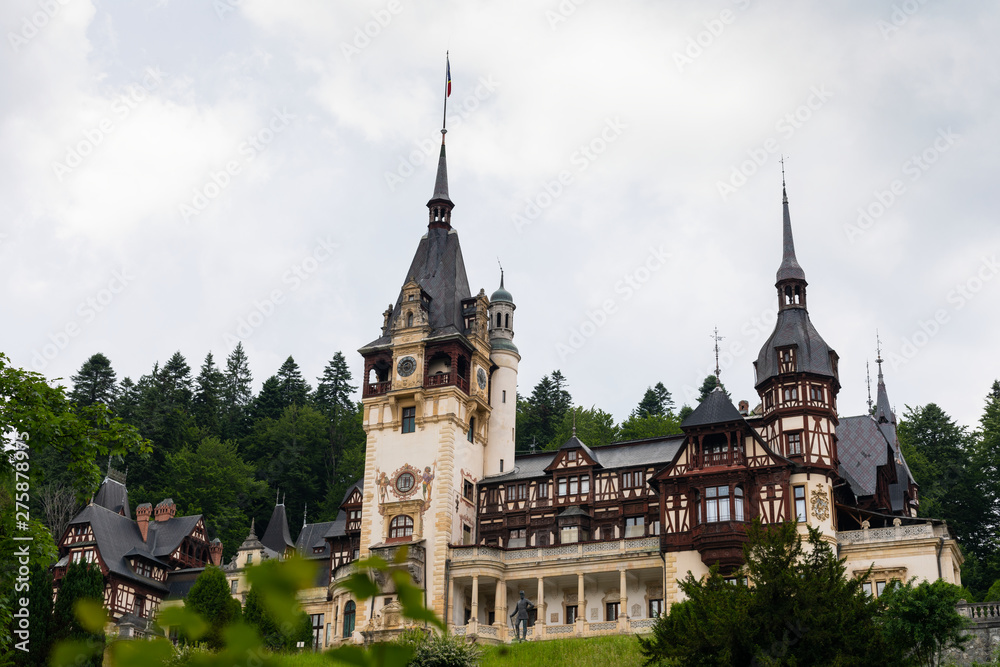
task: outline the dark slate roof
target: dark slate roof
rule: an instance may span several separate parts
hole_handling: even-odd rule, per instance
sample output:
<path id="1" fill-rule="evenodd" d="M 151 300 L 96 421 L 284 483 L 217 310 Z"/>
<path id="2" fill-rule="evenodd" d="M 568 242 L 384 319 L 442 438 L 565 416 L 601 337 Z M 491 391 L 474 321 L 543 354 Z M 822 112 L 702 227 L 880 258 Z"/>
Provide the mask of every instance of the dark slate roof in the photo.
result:
<path id="1" fill-rule="evenodd" d="M 288 547 L 295 548 L 295 543 L 291 540 L 284 503 L 276 504 L 261 541 L 264 546 L 279 554 L 284 554 Z"/>
<path id="2" fill-rule="evenodd" d="M 574 434 L 558 449 L 560 450 L 581 449 L 585 451 L 589 457 L 595 461 L 599 460 L 592 450 L 586 445 Z"/>
<path id="3" fill-rule="evenodd" d="M 717 386 L 681 423 L 682 428 L 688 428 L 706 425 L 739 421 L 743 421 L 743 416 L 733 404 L 722 387 Z"/>
<path id="4" fill-rule="evenodd" d="M 754 364 L 757 378 L 756 386 L 760 386 L 765 381 L 778 375 L 779 368 L 777 347 L 797 346 L 795 354 L 796 372 L 806 372 L 831 377 L 835 377 L 830 354 L 833 351 L 822 338 L 812 324 L 807 311 L 803 308 L 786 308 L 779 311 L 774 331 L 762 347 L 757 360 Z"/>
<path id="5" fill-rule="evenodd" d="M 609 444 L 590 451 L 595 460 L 604 468 L 613 469 L 670 463 L 685 440 L 682 434 L 663 437 Z M 551 464 L 557 453 L 552 451 L 516 455 L 513 470 L 484 478 L 482 483 L 505 482 L 542 477 L 546 475 L 545 470 Z"/>
<path id="6" fill-rule="evenodd" d="M 330 521 L 304 525 L 296 541 L 296 549 L 304 558 L 318 558 L 330 556 L 329 544 L 325 540 L 326 536 L 339 521 L 341 525 L 341 534 L 343 534 L 343 528 L 346 524 L 346 512 L 340 511 L 335 521 Z M 320 546 L 324 548 L 321 554 L 314 553 L 313 549 Z"/>
<path id="7" fill-rule="evenodd" d="M 472 297 L 457 232 L 453 229 L 431 228 L 421 239 L 410 266 L 404 278 L 404 284 L 413 278 L 431 298 L 429 320 L 431 337 L 447 335 L 462 334 L 464 330 L 461 301 Z M 389 332 L 400 315 L 403 295 L 401 289 L 389 321 Z M 385 346 L 391 342 L 391 336 L 387 334 L 371 342 L 362 349 Z"/>
<path id="8" fill-rule="evenodd" d="M 491 338 L 490 342 L 492 350 L 509 350 L 519 354 L 519 350 L 513 342 L 505 338 L 495 337 L 497 338 Z"/>
<path id="9" fill-rule="evenodd" d="M 878 466 L 885 465 L 888 461 L 889 447 L 875 421 L 867 415 L 840 418 L 836 431 L 838 442 L 838 451 L 840 462 L 840 475 L 850 482 L 856 497 L 873 496 L 876 491 Z"/>
<path id="10" fill-rule="evenodd" d="M 788 204 L 787 195 L 783 184 L 783 252 L 782 261 L 775 278 L 778 282 L 789 279 L 796 279 L 805 281 L 805 275 L 803 270 L 797 261 L 795 254 Z"/>
<path id="11" fill-rule="evenodd" d="M 433 195 L 430 201 L 441 200 L 450 202 L 448 183 L 446 159 L 446 152 L 444 138 L 444 134 L 442 134 L 442 141 Z"/>
<path id="12" fill-rule="evenodd" d="M 583 510 L 578 506 L 571 506 L 559 513 L 557 517 L 558 518 L 577 516 L 585 516 L 590 517 L 589 513 Z"/>
<path id="13" fill-rule="evenodd" d="M 167 574 L 166 585 L 169 592 L 165 599 L 183 599 L 190 591 L 199 576 L 206 568 L 186 568 L 172 571 Z"/>
<path id="14" fill-rule="evenodd" d="M 191 532 L 202 516 L 176 517 L 163 522 L 149 521 L 147 540 L 145 544 L 136 522 L 102 506 L 91 503 L 72 520 L 69 525 L 89 523 L 93 531 L 96 543 L 102 559 L 112 572 L 158 590 L 166 591 L 167 587 L 162 583 L 135 573 L 128 562 L 127 556 L 142 555 L 154 561 L 173 552 L 184 538 Z"/>
<path id="15" fill-rule="evenodd" d="M 127 489 L 125 485 L 120 482 L 106 476 L 93 499 L 94 504 L 101 506 L 114 512 L 122 512 L 126 518 L 131 518 Z"/>

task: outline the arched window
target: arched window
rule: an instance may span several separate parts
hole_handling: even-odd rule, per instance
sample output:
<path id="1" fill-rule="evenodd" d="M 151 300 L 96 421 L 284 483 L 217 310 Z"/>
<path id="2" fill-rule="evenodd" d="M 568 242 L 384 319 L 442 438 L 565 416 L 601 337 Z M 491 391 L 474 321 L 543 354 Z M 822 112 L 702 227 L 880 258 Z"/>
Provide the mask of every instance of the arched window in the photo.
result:
<path id="1" fill-rule="evenodd" d="M 470 418 L 469 429 L 468 428 L 467 438 L 469 442 L 474 442 L 475 422 L 475 417 Z"/>
<path id="2" fill-rule="evenodd" d="M 504 327 L 509 329 L 510 325 L 509 318 L 509 314 L 505 314 L 504 317 Z"/>
<path id="3" fill-rule="evenodd" d="M 347 602 L 344 608 L 343 619 L 343 638 L 349 638 L 353 633 L 355 625 L 356 607 L 355 602 L 352 600 Z"/>
<path id="4" fill-rule="evenodd" d="M 409 313 L 407 316 L 407 327 L 412 327 L 413 325 L 413 313 Z"/>
<path id="5" fill-rule="evenodd" d="M 496 326 L 497 328 L 501 327 L 502 315 L 502 314 L 498 312 L 496 316 Z"/>
<path id="6" fill-rule="evenodd" d="M 741 486 L 736 486 L 734 490 L 734 521 L 745 521 L 745 516 L 744 493 Z"/>
<path id="7" fill-rule="evenodd" d="M 414 523 L 412 517 L 405 515 L 398 515 L 390 521 L 389 539 L 406 539 L 412 537 Z"/>

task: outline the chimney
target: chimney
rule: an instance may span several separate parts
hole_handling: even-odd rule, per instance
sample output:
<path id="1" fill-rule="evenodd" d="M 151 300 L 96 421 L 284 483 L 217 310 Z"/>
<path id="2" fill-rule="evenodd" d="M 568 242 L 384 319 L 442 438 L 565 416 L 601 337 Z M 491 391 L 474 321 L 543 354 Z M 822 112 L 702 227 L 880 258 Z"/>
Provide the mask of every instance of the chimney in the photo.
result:
<path id="1" fill-rule="evenodd" d="M 176 506 L 171 498 L 167 498 L 160 502 L 155 509 L 155 520 L 158 522 L 166 521 L 172 518 L 176 515 Z"/>
<path id="2" fill-rule="evenodd" d="M 147 542 L 148 527 L 150 516 L 153 510 L 151 503 L 143 503 L 136 507 L 136 519 L 142 538 L 143 542 Z"/>
<path id="3" fill-rule="evenodd" d="M 213 565 L 217 566 L 221 566 L 222 562 L 223 546 L 221 542 L 218 538 L 212 540 L 210 547 L 210 558 Z"/>
<path id="4" fill-rule="evenodd" d="M 741 400 L 738 405 L 739 413 L 744 416 L 747 416 L 749 412 L 749 403 L 745 400 Z"/>

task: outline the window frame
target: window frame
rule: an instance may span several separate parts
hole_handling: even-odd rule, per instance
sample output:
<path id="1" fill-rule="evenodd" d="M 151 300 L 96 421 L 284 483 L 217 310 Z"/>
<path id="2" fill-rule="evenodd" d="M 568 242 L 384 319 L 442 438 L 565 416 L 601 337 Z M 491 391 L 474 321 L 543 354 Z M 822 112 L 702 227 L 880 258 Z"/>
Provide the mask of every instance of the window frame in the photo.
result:
<path id="1" fill-rule="evenodd" d="M 411 433 L 415 432 L 415 424 L 416 406 L 408 406 L 402 408 L 401 419 L 401 433 Z"/>
<path id="2" fill-rule="evenodd" d="M 808 523 L 808 516 L 806 500 L 805 485 L 795 485 L 793 488 L 793 495 L 795 515 L 798 522 L 801 523 Z"/>
<path id="3" fill-rule="evenodd" d="M 411 540 L 414 532 L 415 523 L 412 516 L 404 514 L 395 515 L 390 521 L 389 528 L 389 541 L 402 541 Z"/>

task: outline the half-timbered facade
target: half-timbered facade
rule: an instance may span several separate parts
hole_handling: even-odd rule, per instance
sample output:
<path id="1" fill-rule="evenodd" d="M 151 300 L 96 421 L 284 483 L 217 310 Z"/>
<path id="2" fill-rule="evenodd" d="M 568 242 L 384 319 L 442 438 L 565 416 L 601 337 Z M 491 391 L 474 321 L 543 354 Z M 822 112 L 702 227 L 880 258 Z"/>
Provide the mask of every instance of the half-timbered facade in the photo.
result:
<path id="1" fill-rule="evenodd" d="M 114 620 L 131 628 L 144 628 L 162 601 L 170 594 L 173 574 L 212 564 L 221 564 L 223 547 L 220 540 L 208 540 L 203 515 L 177 517 L 175 505 L 171 499 L 162 500 L 155 508 L 148 502 L 135 507 L 135 520 L 131 518 L 124 475 L 109 467 L 108 473 L 91 502 L 70 522 L 58 543 L 60 558 L 52 570 L 56 596 L 68 566 L 72 562 L 94 562 L 101 570 L 105 583 L 105 604 Z"/>

